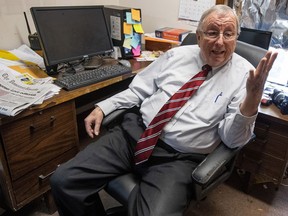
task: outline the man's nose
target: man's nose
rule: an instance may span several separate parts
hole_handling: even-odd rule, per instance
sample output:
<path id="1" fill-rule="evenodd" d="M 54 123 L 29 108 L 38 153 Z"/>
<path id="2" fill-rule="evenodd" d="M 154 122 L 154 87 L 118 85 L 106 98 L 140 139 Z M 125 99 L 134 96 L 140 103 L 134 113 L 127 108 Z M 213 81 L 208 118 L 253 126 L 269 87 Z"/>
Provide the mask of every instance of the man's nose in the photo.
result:
<path id="1" fill-rule="evenodd" d="M 225 40 L 224 37 L 223 33 L 220 33 L 217 38 L 216 43 L 223 44 L 224 40 Z"/>

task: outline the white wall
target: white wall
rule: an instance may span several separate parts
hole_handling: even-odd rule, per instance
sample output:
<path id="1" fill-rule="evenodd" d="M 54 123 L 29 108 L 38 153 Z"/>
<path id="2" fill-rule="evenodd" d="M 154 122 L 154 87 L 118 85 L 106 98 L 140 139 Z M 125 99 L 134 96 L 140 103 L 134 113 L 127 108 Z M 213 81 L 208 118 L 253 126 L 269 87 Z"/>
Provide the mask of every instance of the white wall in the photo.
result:
<path id="1" fill-rule="evenodd" d="M 118 5 L 141 9 L 143 21 L 142 23 L 145 32 L 152 32 L 157 28 L 168 26 L 196 30 L 193 26 L 186 24 L 178 19 L 179 4 L 180 0 L 166 1 L 168 0 L 0 0 L 0 49 L 5 49 L 7 50 L 16 48 L 25 43 L 25 44 L 29 45 L 28 38 L 28 33 L 23 13 L 25 10 L 29 21 L 32 33 L 35 32 L 34 24 L 30 12 L 30 7 L 35 6 L 71 5 L 102 5 L 100 4 L 109 5 Z"/>
<path id="2" fill-rule="evenodd" d="M 195 27 L 187 23 L 189 22 L 180 21 L 178 20 L 179 4 L 180 0 L 143 0 L 119 0 L 119 5 L 135 8 L 140 8 L 142 13 L 142 24 L 145 32 L 149 33 L 154 32 L 155 29 L 168 26 L 169 27 L 174 27 L 188 29 L 195 31 Z"/>
<path id="3" fill-rule="evenodd" d="M 30 11 L 30 7 L 39 6 L 69 5 L 100 5 L 104 4 L 117 5 L 119 4 L 119 0 L 0 0 L 0 49 L 4 49 L 7 50 L 16 48 L 23 44 L 29 45 L 28 37 L 28 33 L 23 13 L 25 10 L 30 26 L 32 34 L 35 32 L 34 24 L 31 15 Z"/>

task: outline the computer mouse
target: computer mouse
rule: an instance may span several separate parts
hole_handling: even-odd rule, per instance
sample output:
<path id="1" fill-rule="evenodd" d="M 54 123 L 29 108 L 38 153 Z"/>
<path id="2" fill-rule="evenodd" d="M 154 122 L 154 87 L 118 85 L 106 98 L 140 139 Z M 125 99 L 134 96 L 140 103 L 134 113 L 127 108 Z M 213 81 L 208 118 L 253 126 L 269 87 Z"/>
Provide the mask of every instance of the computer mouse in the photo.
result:
<path id="1" fill-rule="evenodd" d="M 122 65 L 127 67 L 131 67 L 131 63 L 127 60 L 123 59 L 117 61 Z"/>

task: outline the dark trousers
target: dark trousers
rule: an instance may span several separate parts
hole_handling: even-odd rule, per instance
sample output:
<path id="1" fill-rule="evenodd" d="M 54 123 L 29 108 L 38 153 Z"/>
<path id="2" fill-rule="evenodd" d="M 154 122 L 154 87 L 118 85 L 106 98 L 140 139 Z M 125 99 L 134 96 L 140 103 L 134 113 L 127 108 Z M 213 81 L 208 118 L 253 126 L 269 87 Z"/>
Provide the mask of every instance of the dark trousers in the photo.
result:
<path id="1" fill-rule="evenodd" d="M 192 186 L 191 173 L 195 167 L 204 157 L 204 155 L 184 154 L 176 151 L 161 141 L 158 142 L 149 160 L 145 165 L 134 167 L 133 157 L 135 142 L 135 133 L 131 137 L 131 133 L 136 132 L 136 138 L 140 135 L 137 130 L 143 131 L 140 125 L 137 118 L 136 126 L 130 123 L 131 119 L 123 121 L 122 126 L 116 126 L 106 134 L 77 154 L 75 157 L 59 167 L 52 176 L 50 180 L 52 191 L 60 216 L 100 216 L 105 215 L 104 210 L 98 192 L 105 187 L 106 183 L 118 176 L 129 172 L 133 172 L 137 174 L 141 180 L 139 185 L 136 186 L 129 198 L 128 210 L 130 216 L 181 216 L 189 203 L 192 195 Z M 135 121 L 133 116 L 132 121 Z"/>

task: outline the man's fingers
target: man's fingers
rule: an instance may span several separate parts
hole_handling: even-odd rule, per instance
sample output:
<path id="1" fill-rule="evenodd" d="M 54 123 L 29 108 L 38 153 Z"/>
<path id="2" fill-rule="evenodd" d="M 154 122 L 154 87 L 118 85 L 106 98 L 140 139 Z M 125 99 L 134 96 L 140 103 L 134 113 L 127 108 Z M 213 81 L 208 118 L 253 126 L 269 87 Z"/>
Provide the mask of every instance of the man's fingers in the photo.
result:
<path id="1" fill-rule="evenodd" d="M 273 65 L 275 60 L 277 57 L 278 53 L 273 53 L 273 55 L 271 51 L 268 51 L 265 55 L 260 61 L 257 67 L 256 73 L 259 75 L 263 74 L 264 75 L 268 76 L 269 72 L 271 69 Z"/>
<path id="2" fill-rule="evenodd" d="M 93 130 L 93 128 L 90 122 L 86 119 L 84 120 L 85 126 L 85 128 L 88 135 L 92 138 L 94 137 Z"/>
<path id="3" fill-rule="evenodd" d="M 97 137 L 99 135 L 100 131 L 101 121 L 97 120 L 96 120 L 94 128 L 94 133 Z"/>
<path id="4" fill-rule="evenodd" d="M 270 56 L 269 60 L 266 67 L 267 70 L 270 71 L 274 63 L 274 62 L 276 59 L 278 55 L 278 53 L 276 52 L 271 55 Z"/>

